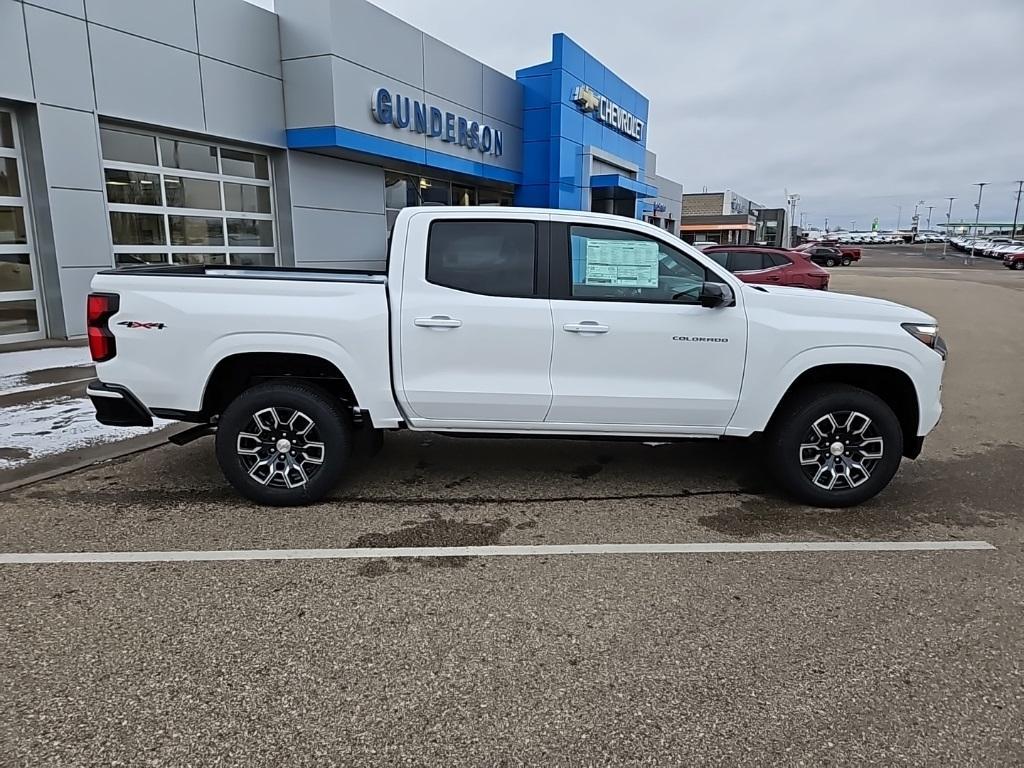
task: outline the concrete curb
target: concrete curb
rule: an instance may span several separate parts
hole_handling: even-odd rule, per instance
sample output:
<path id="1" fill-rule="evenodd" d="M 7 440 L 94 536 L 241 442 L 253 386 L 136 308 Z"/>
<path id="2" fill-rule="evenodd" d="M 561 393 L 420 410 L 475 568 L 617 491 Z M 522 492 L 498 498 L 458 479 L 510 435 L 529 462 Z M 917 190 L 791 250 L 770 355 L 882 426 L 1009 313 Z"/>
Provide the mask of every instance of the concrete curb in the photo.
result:
<path id="1" fill-rule="evenodd" d="M 121 441 L 94 446 L 48 457 L 0 474 L 0 495 L 20 488 L 79 471 L 98 464 L 116 461 L 169 444 L 168 438 L 181 428 L 177 423 L 163 428 L 155 432 Z"/>

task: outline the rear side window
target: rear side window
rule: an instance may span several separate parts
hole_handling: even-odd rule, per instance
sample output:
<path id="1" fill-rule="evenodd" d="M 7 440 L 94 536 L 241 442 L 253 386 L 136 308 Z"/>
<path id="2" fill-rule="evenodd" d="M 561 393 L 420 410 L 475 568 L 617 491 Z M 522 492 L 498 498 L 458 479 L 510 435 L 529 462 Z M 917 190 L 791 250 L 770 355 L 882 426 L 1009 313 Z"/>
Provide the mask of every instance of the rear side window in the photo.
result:
<path id="1" fill-rule="evenodd" d="M 725 251 L 711 251 L 704 254 L 724 268 L 727 268 L 727 264 L 729 255 L 729 252 Z"/>
<path id="2" fill-rule="evenodd" d="M 735 272 L 752 271 L 760 270 L 764 268 L 763 259 L 763 254 L 750 251 L 733 251 L 732 256 L 731 271 Z"/>
<path id="3" fill-rule="evenodd" d="M 457 290 L 486 295 L 516 297 L 534 297 L 536 288 L 536 225 L 530 221 L 435 221 L 431 226 L 428 241 L 426 278 L 428 282 Z"/>
<path id="4" fill-rule="evenodd" d="M 788 259 L 778 254 L 764 254 L 764 258 L 766 263 L 766 267 L 777 267 L 786 266 L 791 263 Z"/>

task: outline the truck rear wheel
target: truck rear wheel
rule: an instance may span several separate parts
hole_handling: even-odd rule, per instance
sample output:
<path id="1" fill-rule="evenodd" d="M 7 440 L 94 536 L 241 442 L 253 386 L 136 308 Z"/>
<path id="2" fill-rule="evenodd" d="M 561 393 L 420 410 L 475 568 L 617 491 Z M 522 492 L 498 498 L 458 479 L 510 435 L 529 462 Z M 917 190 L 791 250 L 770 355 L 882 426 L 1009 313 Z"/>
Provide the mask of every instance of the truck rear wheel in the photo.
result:
<path id="1" fill-rule="evenodd" d="M 873 393 L 849 385 L 829 384 L 810 387 L 790 397 L 774 418 L 765 445 L 774 476 L 785 491 L 800 501 L 813 506 L 837 508 L 857 505 L 873 497 L 888 485 L 899 466 L 903 452 L 903 434 L 898 419 L 889 406 Z"/>
<path id="2" fill-rule="evenodd" d="M 260 504 L 272 506 L 293 506 L 314 503 L 322 498 L 334 488 L 349 465 L 351 442 L 349 422 L 339 403 L 318 387 L 302 383 L 270 382 L 247 389 L 226 407 L 219 421 L 216 436 L 216 454 L 223 473 L 232 486 L 245 497 Z"/>
<path id="3" fill-rule="evenodd" d="M 845 267 L 851 265 L 852 263 L 852 258 L 848 256 L 844 256 L 841 261 L 841 265 Z"/>

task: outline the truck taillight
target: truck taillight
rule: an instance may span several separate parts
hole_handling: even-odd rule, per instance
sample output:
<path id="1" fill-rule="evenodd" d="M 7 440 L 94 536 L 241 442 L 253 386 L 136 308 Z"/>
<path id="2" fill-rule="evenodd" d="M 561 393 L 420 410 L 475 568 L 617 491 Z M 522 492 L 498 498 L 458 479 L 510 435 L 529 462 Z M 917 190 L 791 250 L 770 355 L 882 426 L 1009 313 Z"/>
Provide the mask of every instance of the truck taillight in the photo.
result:
<path id="1" fill-rule="evenodd" d="M 109 327 L 109 318 L 119 310 L 119 296 L 115 294 L 97 293 L 90 293 L 87 299 L 87 329 L 90 352 L 94 362 L 102 362 L 112 359 L 116 354 L 116 341 Z"/>

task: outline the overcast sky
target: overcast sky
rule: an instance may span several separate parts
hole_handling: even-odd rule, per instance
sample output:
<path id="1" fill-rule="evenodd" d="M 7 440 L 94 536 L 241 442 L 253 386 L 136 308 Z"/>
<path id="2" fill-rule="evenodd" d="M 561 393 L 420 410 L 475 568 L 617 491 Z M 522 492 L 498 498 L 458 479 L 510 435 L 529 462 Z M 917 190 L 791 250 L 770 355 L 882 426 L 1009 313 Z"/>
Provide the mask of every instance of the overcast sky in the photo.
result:
<path id="1" fill-rule="evenodd" d="M 948 196 L 956 196 L 952 218 L 973 220 L 978 181 L 988 181 L 982 206 L 982 220 L 1011 220 L 1017 179 L 1024 178 L 1024 0 L 700 0 L 645 2 L 614 0 L 520 0 L 503 3 L 447 3 L 418 0 L 373 0 L 378 6 L 505 73 L 550 59 L 550 39 L 553 32 L 565 32 L 651 100 L 648 147 L 658 154 L 658 172 L 682 183 L 685 191 L 730 189 L 767 206 L 783 205 L 785 189 L 799 193 L 808 223 L 868 227 L 876 215 L 882 228 L 895 227 L 898 204 L 906 227 L 918 199 L 935 206 L 932 224 L 944 220 Z"/>

